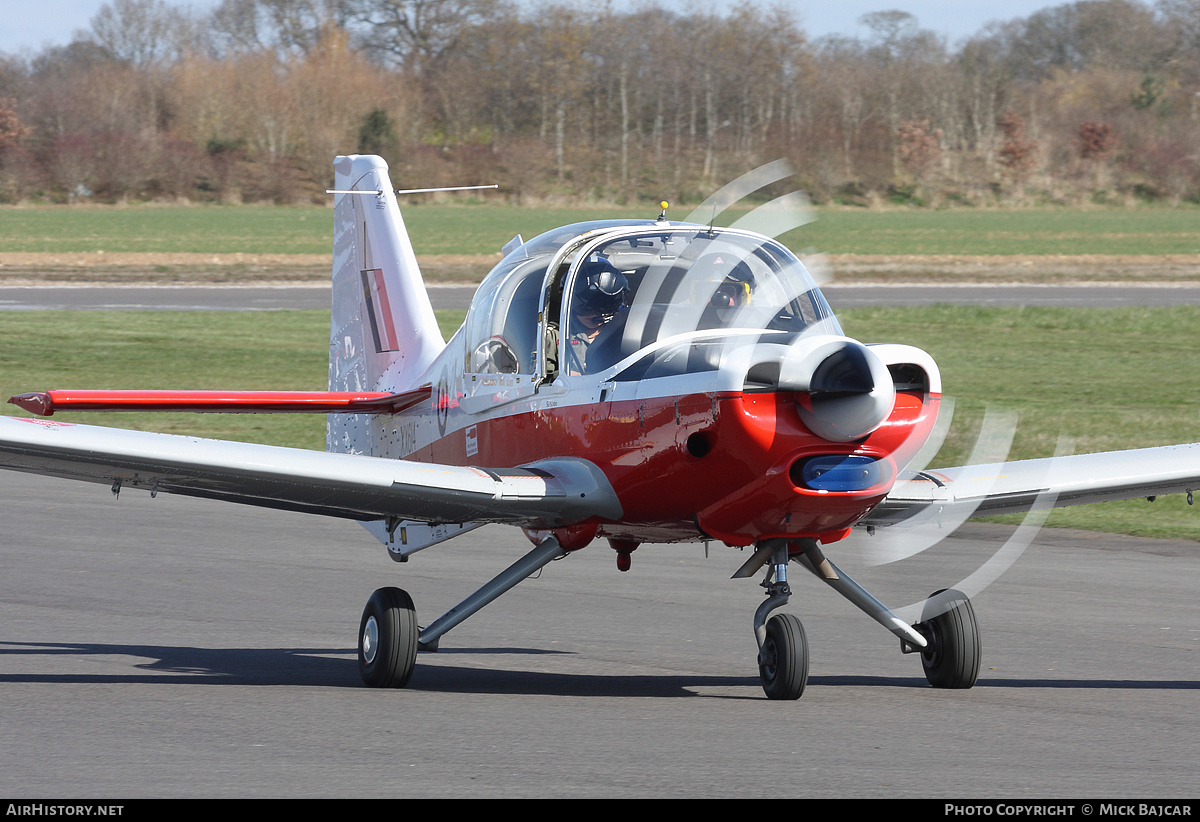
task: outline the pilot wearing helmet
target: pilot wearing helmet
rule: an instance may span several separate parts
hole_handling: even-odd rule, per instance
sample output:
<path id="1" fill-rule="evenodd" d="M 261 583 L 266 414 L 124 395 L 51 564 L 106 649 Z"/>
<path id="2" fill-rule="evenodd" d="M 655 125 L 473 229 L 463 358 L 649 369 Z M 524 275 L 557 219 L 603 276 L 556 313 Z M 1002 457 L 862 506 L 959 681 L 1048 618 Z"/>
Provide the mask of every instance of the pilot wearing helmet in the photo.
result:
<path id="1" fill-rule="evenodd" d="M 713 289 L 709 295 L 706 309 L 698 328 L 715 328 L 728 327 L 735 319 L 740 309 L 751 302 L 754 285 L 754 276 L 746 262 L 728 254 L 710 254 L 698 259 L 691 269 L 698 282 L 703 282 Z"/>
<path id="2" fill-rule="evenodd" d="M 586 262 L 579 271 L 570 305 L 570 315 L 566 352 L 566 373 L 573 375 L 589 373 L 588 353 L 601 334 L 627 306 L 628 283 L 626 278 L 613 264 L 603 257 L 596 257 Z M 557 366 L 557 328 L 549 327 L 546 348 L 549 369 L 554 371 Z M 592 362 L 591 370 L 601 367 Z"/>

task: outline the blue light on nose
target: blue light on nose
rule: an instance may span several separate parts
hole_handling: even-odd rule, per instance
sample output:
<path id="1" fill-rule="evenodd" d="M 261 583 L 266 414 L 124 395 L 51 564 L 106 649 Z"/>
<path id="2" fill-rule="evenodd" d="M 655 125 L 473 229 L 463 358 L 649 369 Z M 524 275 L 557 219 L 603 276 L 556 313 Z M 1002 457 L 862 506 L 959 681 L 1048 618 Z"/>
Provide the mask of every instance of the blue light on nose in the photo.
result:
<path id="1" fill-rule="evenodd" d="M 869 457 L 854 455 L 846 456 L 832 455 L 812 458 L 804 462 L 801 472 L 801 485 L 814 490 L 839 491 L 861 491 L 876 485 L 880 482 L 881 469 L 878 461 Z"/>

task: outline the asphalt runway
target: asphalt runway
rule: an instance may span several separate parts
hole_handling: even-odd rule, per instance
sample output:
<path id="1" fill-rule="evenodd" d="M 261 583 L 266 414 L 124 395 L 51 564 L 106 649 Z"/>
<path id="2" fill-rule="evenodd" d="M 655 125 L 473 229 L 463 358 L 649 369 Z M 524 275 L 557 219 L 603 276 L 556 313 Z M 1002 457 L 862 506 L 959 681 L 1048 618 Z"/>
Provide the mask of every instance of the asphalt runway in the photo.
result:
<path id="1" fill-rule="evenodd" d="M 876 306 L 930 305 L 938 303 L 1003 306 L 1025 305 L 1097 307 L 1200 305 L 1200 284 L 996 285 L 840 285 L 833 283 L 821 288 L 834 309 Z M 90 309 L 95 310 L 230 310 L 327 309 L 330 302 L 328 285 L 246 287 L 212 286 L 104 286 L 0 287 L 0 310 Z M 466 310 L 474 293 L 475 286 L 431 285 L 428 289 L 435 308 Z"/>
<path id="2" fill-rule="evenodd" d="M 380 692 L 360 686 L 355 659 L 356 629 L 372 589 L 395 584 L 411 592 L 426 624 L 528 549 L 516 530 L 486 527 L 397 565 L 354 523 L 126 490 L 118 500 L 104 487 L 0 471 L 0 739 L 0 795 L 13 797 L 598 796 L 1143 798 L 1195 796 L 1197 745 L 1200 552 L 1196 543 L 1047 530 L 1007 573 L 975 600 L 985 648 L 980 683 L 968 692 L 935 691 L 926 685 L 918 658 L 900 655 L 897 640 L 821 584 L 795 569 L 790 610 L 803 618 L 812 652 L 810 687 L 799 703 L 769 703 L 758 685 L 751 618 L 763 594 L 756 581 L 728 579 L 746 554 L 718 546 L 642 546 L 628 574 L 617 572 L 613 553 L 601 543 L 552 565 L 446 636 L 438 654 L 422 654 L 408 690 Z M 328 307 L 328 288 L 0 288 L 0 309 L 79 308 L 263 310 Z M 985 304 L 1154 305 L 1200 302 L 1200 287 L 841 287 L 824 288 L 834 307 L 959 301 Z M 976 525 L 932 550 L 888 567 L 857 569 L 854 555 L 829 554 L 889 605 L 904 605 L 962 579 L 1004 544 L 1005 528 Z M 437 307 L 465 307 L 473 288 L 432 288 Z"/>
<path id="3" fill-rule="evenodd" d="M 355 523 L 127 490 L 115 499 L 107 487 L 0 471 L 0 739 L 0 795 L 16 798 L 238 796 L 638 797 L 719 796 L 1094 798 L 1195 797 L 1200 756 L 1194 719 L 1200 711 L 1200 554 L 1196 544 L 1049 530 L 975 602 L 983 634 L 983 672 L 971 691 L 935 691 L 926 685 L 918 658 L 900 655 L 896 639 L 797 567 L 790 610 L 803 618 L 813 655 L 808 690 L 798 703 L 768 702 L 758 684 L 750 619 L 763 594 L 756 581 L 728 579 L 747 555 L 719 546 L 641 546 L 628 573 L 617 572 L 613 552 L 601 543 L 551 565 L 443 638 L 441 653 L 421 655 L 410 689 L 384 692 L 359 686 L 354 650 L 360 613 L 373 588 L 393 584 L 410 590 L 424 625 L 528 548 L 518 531 L 490 526 L 396 564 Z M 969 534 L 894 565 L 860 571 L 858 580 L 889 605 L 904 605 L 963 578 L 1002 546 L 1006 528 L 974 525 Z M 855 558 L 832 547 L 830 557 L 855 574 Z"/>

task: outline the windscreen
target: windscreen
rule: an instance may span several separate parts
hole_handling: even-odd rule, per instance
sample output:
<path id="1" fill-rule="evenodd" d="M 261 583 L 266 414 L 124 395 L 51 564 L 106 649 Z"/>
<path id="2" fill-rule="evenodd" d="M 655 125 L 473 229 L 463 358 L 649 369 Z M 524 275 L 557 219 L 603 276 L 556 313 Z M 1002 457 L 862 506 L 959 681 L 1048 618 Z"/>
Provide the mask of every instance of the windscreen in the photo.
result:
<path id="1" fill-rule="evenodd" d="M 759 235 L 729 230 L 696 227 L 642 232 L 609 239 L 589 248 L 573 272 L 562 320 L 571 328 L 563 351 L 576 373 L 598 373 L 644 351 L 637 364 L 628 362 L 617 379 L 641 379 L 659 374 L 714 369 L 733 340 L 756 341 L 764 336 L 785 337 L 820 325 L 823 333 L 842 333 L 827 303 L 800 262 L 785 247 Z"/>

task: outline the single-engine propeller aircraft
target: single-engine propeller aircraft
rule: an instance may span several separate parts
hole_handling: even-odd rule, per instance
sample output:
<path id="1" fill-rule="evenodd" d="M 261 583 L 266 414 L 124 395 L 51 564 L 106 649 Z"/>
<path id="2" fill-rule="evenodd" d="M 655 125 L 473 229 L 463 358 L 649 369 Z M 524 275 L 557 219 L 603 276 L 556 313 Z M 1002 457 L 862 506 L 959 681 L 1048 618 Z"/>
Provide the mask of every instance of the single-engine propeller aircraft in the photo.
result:
<path id="1" fill-rule="evenodd" d="M 929 683 L 939 688 L 970 688 L 980 668 L 980 635 L 971 602 L 953 588 L 930 596 L 921 621 L 909 625 L 823 555 L 856 526 L 882 527 L 916 516 L 1025 511 L 1035 507 L 1186 492 L 1200 485 L 1200 444 L 928 471 L 910 465 L 934 431 L 942 390 L 938 368 L 928 353 L 904 344 L 864 344 L 847 337 L 805 266 L 784 245 L 750 230 L 659 219 L 583 222 L 506 244 L 503 258 L 480 284 L 462 327 L 447 343 L 441 338 L 384 162 L 376 156 L 337 157 L 328 392 L 52 391 L 19 395 L 10 401 L 37 415 L 88 409 L 328 413 L 326 453 L 19 418 L 0 418 L 0 467 L 125 487 L 188 495 L 359 520 L 397 561 L 489 522 L 522 527 L 534 548 L 448 613 L 419 628 L 410 596 L 395 587 L 373 593 L 361 617 L 358 650 L 361 677 L 370 686 L 403 687 L 412 675 L 418 650 L 434 651 L 445 633 L 546 564 L 605 538 L 625 571 L 639 544 L 709 540 L 754 549 L 735 577 L 763 574 L 767 596 L 753 617 L 762 687 L 771 699 L 798 699 L 806 685 L 809 663 L 805 631 L 796 616 L 772 613 L 790 600 L 789 563 L 794 560 L 899 637 L 902 652 L 919 654 Z"/>

